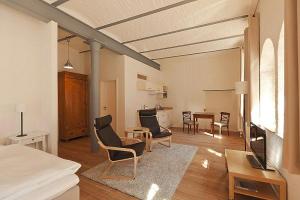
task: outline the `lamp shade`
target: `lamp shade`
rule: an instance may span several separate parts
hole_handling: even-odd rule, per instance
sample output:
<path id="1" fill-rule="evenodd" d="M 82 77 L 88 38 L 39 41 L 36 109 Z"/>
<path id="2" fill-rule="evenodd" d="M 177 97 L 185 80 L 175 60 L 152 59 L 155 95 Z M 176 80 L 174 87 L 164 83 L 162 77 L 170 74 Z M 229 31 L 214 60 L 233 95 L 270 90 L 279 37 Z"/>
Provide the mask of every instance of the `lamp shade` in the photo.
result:
<path id="1" fill-rule="evenodd" d="M 21 112 L 19 113 L 24 112 L 26 111 L 26 105 L 24 104 L 17 104 L 16 107 L 16 112 Z"/>
<path id="2" fill-rule="evenodd" d="M 64 66 L 65 69 L 74 69 L 73 65 L 71 64 L 69 60 L 68 59 Z"/>
<path id="3" fill-rule="evenodd" d="M 236 82 L 235 85 L 235 93 L 238 94 L 247 94 L 248 92 L 248 82 L 246 81 L 239 81 L 241 82 Z"/>

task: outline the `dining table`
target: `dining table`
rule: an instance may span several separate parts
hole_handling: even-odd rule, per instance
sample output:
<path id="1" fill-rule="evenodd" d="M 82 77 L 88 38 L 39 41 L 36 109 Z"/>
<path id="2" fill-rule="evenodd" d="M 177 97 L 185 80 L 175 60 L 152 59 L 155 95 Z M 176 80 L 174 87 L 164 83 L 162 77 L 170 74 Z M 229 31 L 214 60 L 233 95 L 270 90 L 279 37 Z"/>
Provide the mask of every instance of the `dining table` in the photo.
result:
<path id="1" fill-rule="evenodd" d="M 196 123 L 198 120 L 199 119 L 211 119 L 211 132 L 214 138 L 214 128 L 215 114 L 212 112 L 196 112 L 194 113 L 193 114 L 194 130 L 194 135 L 196 132 Z M 197 127 L 197 131 L 198 133 L 198 129 Z"/>

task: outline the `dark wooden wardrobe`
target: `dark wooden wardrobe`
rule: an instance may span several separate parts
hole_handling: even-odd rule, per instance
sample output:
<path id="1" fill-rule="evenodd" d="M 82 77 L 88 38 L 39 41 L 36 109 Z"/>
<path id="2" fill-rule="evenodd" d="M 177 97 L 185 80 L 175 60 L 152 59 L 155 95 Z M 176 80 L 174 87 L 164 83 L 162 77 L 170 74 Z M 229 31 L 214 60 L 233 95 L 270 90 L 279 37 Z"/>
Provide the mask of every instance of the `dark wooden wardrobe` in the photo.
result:
<path id="1" fill-rule="evenodd" d="M 87 75 L 80 74 L 68 72 L 63 71 L 58 73 L 58 102 L 59 124 L 59 138 L 62 140 L 69 140 L 77 137 L 84 136 L 88 134 L 88 128 L 89 106 L 88 77 Z"/>

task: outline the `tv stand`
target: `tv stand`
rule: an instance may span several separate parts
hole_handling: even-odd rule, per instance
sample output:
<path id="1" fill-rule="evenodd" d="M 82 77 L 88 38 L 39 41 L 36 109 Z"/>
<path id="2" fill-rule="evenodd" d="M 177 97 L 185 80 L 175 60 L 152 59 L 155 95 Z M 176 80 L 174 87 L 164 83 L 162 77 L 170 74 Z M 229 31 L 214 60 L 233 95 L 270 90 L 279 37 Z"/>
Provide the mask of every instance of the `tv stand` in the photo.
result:
<path id="1" fill-rule="evenodd" d="M 253 168 L 248 160 L 250 157 L 247 155 L 254 155 L 250 152 L 240 151 L 235 150 L 231 150 L 225 149 L 225 155 L 226 159 L 229 178 L 229 199 L 234 200 L 234 195 L 239 194 L 269 200 L 273 199 L 286 200 L 286 182 L 284 178 L 280 175 L 278 171 L 271 171 Z M 277 185 L 279 189 L 278 198 L 273 189 L 273 185 Z"/>

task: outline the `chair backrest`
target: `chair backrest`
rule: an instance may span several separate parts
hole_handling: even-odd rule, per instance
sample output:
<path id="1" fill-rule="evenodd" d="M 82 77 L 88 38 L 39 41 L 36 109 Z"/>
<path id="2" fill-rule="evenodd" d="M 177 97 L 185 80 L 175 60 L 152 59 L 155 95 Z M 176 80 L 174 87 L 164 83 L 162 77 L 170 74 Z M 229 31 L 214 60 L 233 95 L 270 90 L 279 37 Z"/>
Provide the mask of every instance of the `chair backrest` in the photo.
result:
<path id="1" fill-rule="evenodd" d="M 160 132 L 160 127 L 156 116 L 157 112 L 156 109 L 148 109 L 146 110 L 140 110 L 139 113 L 139 117 L 142 128 L 143 127 L 149 128 L 149 129 L 153 136 L 154 135 L 158 135 L 162 132 Z"/>
<path id="2" fill-rule="evenodd" d="M 221 112 L 221 115 L 220 122 L 225 124 L 228 125 L 229 125 L 230 115 L 230 113 L 225 112 Z"/>
<path id="3" fill-rule="evenodd" d="M 190 116 L 192 116 L 191 111 L 183 111 L 182 114 L 183 118 L 183 122 L 190 120 L 191 120 L 192 117 Z"/>
<path id="4" fill-rule="evenodd" d="M 122 147 L 122 142 L 120 138 L 115 132 L 110 125 L 112 121 L 112 119 L 111 115 L 108 115 L 103 117 L 97 118 L 95 120 L 95 125 L 96 133 L 101 143 L 106 146 L 115 147 Z M 116 152 L 117 151 L 113 151 L 109 150 L 109 156 L 112 157 L 113 157 Z"/>

